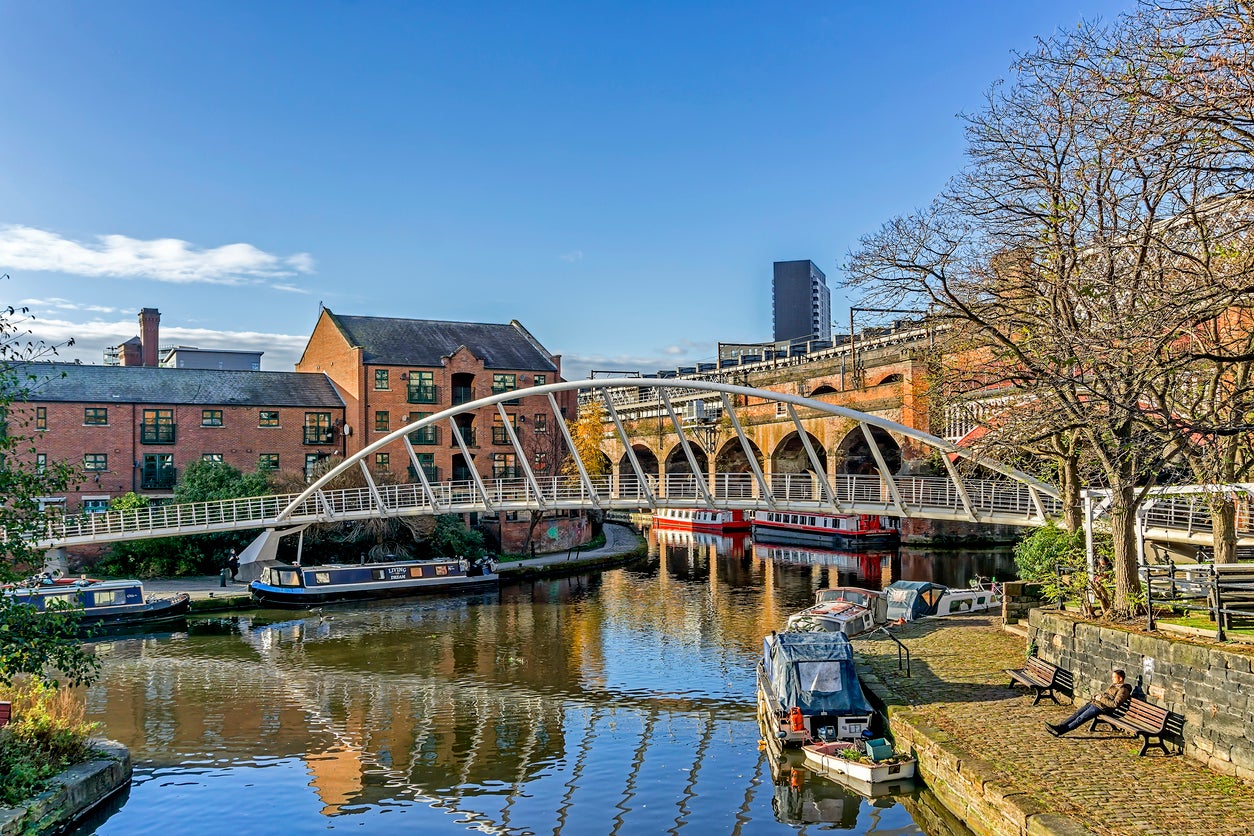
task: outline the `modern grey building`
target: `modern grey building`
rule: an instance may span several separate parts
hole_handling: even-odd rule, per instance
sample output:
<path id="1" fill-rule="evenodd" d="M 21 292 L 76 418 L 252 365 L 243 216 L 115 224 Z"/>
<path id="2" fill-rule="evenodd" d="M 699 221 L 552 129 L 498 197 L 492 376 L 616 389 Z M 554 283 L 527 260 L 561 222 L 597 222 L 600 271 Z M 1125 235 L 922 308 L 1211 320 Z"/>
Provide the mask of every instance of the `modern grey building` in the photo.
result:
<path id="1" fill-rule="evenodd" d="M 774 262 L 773 295 L 773 338 L 777 341 L 811 338 L 818 339 L 831 339 L 830 291 L 826 284 L 825 274 L 810 260 L 789 261 Z"/>

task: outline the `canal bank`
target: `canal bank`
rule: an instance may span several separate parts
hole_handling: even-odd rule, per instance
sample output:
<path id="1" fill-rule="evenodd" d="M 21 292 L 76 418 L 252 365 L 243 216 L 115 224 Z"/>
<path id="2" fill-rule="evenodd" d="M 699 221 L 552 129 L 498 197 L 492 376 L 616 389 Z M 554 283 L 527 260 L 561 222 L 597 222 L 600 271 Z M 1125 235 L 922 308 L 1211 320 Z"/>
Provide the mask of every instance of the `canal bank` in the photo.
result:
<path id="1" fill-rule="evenodd" d="M 607 523 L 604 527 L 605 543 L 596 549 L 581 551 L 573 549 L 500 564 L 499 570 L 502 580 L 517 579 L 533 579 L 609 568 L 646 555 L 646 541 L 627 526 Z M 144 582 L 146 592 L 164 595 L 185 592 L 191 596 L 191 613 L 196 614 L 256 608 L 245 583 L 227 581 L 224 586 L 220 575 L 194 577 L 153 579 Z"/>
<path id="2" fill-rule="evenodd" d="M 1076 731 L 1060 739 L 1047 734 L 1045 722 L 1058 722 L 1075 709 L 1046 702 L 1034 707 L 1023 689 L 1010 690 L 1004 669 L 1021 667 L 1026 654 L 1025 639 L 1002 631 L 999 616 L 969 616 L 910 623 L 894 631 L 911 651 L 910 677 L 898 669 L 897 645 L 883 636 L 855 641 L 868 690 L 885 709 L 897 744 L 917 750 L 920 772 L 929 789 L 977 834 L 1097 834 L 1119 836 L 1245 833 L 1254 817 L 1254 788 L 1180 757 L 1138 756 L 1139 745 L 1123 733 Z"/>
<path id="3" fill-rule="evenodd" d="M 49 789 L 17 807 L 11 808 L 0 807 L 0 836 L 39 836 L 43 834 L 60 833 L 130 783 L 133 767 L 129 750 L 115 740 L 92 740 L 92 748 L 98 754 L 94 759 L 75 765 L 53 778 Z"/>

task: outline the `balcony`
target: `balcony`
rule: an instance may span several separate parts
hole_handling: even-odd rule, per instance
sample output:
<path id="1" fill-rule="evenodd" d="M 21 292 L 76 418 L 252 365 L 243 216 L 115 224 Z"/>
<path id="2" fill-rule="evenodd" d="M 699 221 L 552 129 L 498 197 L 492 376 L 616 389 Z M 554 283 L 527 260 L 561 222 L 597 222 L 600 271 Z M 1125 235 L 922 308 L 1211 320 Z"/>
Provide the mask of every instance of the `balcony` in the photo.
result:
<path id="1" fill-rule="evenodd" d="M 154 490 L 173 489 L 176 483 L 176 472 L 174 466 L 165 466 L 154 468 L 145 468 L 142 474 L 140 486 L 142 490 Z"/>
<path id="2" fill-rule="evenodd" d="M 314 427 L 304 426 L 303 441 L 304 445 L 322 445 L 334 443 L 334 431 L 328 427 Z"/>
<path id="3" fill-rule="evenodd" d="M 411 432 L 408 435 L 411 444 L 418 445 L 434 445 L 439 443 L 440 427 L 431 425 Z"/>
<path id="4" fill-rule="evenodd" d="M 423 464 L 422 471 L 429 482 L 436 482 L 440 481 L 438 466 Z M 411 465 L 407 469 L 409 478 L 411 482 L 419 481 L 417 470 Z"/>
<path id="5" fill-rule="evenodd" d="M 452 405 L 458 405 L 470 402 L 475 399 L 474 386 L 458 386 L 456 385 L 452 387 Z"/>
<path id="6" fill-rule="evenodd" d="M 415 384 L 409 384 L 407 387 L 407 402 L 413 404 L 434 404 L 438 402 L 438 386 L 433 385 Z"/>
<path id="7" fill-rule="evenodd" d="M 477 446 L 476 441 L 476 431 L 471 427 L 458 427 L 460 433 L 467 447 L 472 448 Z M 456 436 L 450 433 L 450 447 L 458 447 Z"/>
<path id="8" fill-rule="evenodd" d="M 497 395 L 512 391 L 516 391 L 516 387 L 503 387 L 493 386 L 492 391 L 492 395 Z M 519 404 L 519 399 L 516 398 L 502 402 L 507 405 Z"/>
<path id="9" fill-rule="evenodd" d="M 141 424 L 140 433 L 140 440 L 142 444 L 174 444 L 176 440 L 176 424 Z"/>

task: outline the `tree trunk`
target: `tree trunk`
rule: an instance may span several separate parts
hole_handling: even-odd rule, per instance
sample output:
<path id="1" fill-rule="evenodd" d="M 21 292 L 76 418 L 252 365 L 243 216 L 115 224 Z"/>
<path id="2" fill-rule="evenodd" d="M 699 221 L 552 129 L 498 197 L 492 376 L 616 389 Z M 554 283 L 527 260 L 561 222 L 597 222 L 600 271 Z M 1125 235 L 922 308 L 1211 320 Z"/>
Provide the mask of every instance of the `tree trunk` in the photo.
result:
<path id="1" fill-rule="evenodd" d="M 1135 541 L 1136 533 L 1136 506 L 1133 501 L 1133 488 L 1124 488 L 1116 491 L 1110 514 L 1111 531 L 1113 542 L 1113 567 L 1115 578 L 1114 607 L 1117 613 L 1125 616 L 1133 614 L 1134 601 L 1140 597 L 1141 587 L 1139 579 Z"/>
<path id="2" fill-rule="evenodd" d="M 1235 500 L 1231 495 L 1211 492 L 1208 496 L 1208 504 L 1212 522 L 1212 534 L 1215 564 L 1237 563 L 1236 546 L 1236 507 Z"/>
<path id="3" fill-rule="evenodd" d="M 1072 456 L 1058 456 L 1060 486 L 1062 497 L 1064 526 L 1068 532 L 1074 533 L 1083 527 L 1083 511 L 1080 493 L 1081 486 L 1076 457 Z"/>

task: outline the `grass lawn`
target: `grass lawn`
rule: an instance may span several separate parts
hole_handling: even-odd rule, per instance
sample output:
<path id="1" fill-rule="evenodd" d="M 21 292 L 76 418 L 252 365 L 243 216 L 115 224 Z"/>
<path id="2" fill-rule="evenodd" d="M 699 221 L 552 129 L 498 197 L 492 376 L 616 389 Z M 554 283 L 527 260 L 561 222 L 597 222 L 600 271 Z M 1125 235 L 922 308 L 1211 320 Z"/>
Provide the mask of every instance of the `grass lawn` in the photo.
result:
<path id="1" fill-rule="evenodd" d="M 1216 625 L 1207 615 L 1199 613 L 1156 618 L 1158 622 L 1212 631 L 1216 630 Z M 1247 641 L 1254 642 L 1254 626 L 1241 626 L 1227 629 L 1225 632 L 1227 636 Z"/>

